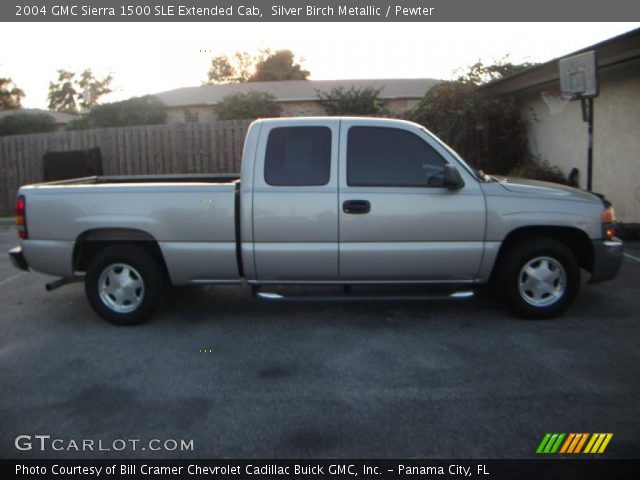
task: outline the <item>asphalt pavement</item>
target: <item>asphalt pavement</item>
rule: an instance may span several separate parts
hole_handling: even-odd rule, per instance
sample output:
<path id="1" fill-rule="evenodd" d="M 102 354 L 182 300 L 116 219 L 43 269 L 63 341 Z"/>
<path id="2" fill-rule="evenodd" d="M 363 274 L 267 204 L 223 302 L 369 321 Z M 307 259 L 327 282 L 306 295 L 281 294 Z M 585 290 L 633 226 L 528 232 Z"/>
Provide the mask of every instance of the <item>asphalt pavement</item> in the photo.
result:
<path id="1" fill-rule="evenodd" d="M 47 276 L 13 270 L 5 253 L 17 241 L 14 229 L 0 228 L 0 334 L 0 458 L 382 458 L 532 458 L 545 432 L 610 432 L 614 435 L 603 457 L 640 457 L 640 245 L 629 243 L 621 274 L 613 281 L 598 286 L 585 286 L 574 307 L 562 317 L 548 321 L 525 321 L 492 304 L 476 300 L 460 303 L 265 304 L 253 298 L 246 287 L 177 288 L 168 292 L 160 310 L 149 324 L 130 328 L 115 327 L 98 318 L 89 307 L 81 284 L 72 284 L 49 293 L 43 289 Z M 72 448 L 86 440 L 93 442 L 93 449 Z"/>

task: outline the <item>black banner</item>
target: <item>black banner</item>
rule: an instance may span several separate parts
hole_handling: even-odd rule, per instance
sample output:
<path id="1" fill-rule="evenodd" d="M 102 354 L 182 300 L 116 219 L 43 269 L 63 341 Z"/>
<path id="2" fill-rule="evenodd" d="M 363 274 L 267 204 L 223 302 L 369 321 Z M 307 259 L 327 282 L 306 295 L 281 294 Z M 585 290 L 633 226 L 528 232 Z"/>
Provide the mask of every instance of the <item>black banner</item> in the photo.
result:
<path id="1" fill-rule="evenodd" d="M 327 478 L 338 480 L 356 479 L 367 480 L 422 478 L 457 479 L 468 478 L 496 480 L 501 479 L 589 480 L 594 479 L 636 479 L 640 473 L 640 460 L 604 459 L 562 459 L 500 460 L 461 460 L 457 459 L 443 460 L 230 460 L 26 460 L 1 460 L 1 478 L 43 479 L 82 479 L 97 478 L 106 479 L 155 478 L 176 479 L 191 478 L 195 480 L 208 478 L 229 479 L 304 479 Z"/>

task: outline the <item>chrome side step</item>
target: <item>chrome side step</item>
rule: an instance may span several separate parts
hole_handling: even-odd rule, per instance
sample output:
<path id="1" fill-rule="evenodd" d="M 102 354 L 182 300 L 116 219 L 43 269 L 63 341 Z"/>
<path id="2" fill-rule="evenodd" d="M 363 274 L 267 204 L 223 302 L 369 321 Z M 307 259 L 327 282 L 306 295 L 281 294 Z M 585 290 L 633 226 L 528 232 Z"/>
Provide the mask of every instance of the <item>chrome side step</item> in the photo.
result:
<path id="1" fill-rule="evenodd" d="M 447 294 L 402 295 L 363 295 L 353 294 L 331 295 L 286 295 L 270 292 L 257 292 L 256 295 L 259 299 L 270 302 L 333 302 L 386 301 L 422 301 L 465 300 L 474 298 L 474 291 L 460 291 Z"/>

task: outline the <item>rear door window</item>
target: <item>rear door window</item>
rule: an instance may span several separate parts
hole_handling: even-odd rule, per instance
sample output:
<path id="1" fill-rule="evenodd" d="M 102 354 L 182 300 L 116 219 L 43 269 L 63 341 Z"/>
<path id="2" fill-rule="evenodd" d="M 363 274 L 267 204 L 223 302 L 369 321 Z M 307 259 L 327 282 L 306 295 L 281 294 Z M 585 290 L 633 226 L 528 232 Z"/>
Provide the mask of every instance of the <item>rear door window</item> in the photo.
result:
<path id="1" fill-rule="evenodd" d="M 328 127 L 305 126 L 303 127 L 285 127 L 275 128 L 270 131 L 267 144 L 265 162 L 265 180 L 267 184 L 275 186 L 320 186 L 325 185 L 329 182 L 331 157 L 331 131 Z"/>

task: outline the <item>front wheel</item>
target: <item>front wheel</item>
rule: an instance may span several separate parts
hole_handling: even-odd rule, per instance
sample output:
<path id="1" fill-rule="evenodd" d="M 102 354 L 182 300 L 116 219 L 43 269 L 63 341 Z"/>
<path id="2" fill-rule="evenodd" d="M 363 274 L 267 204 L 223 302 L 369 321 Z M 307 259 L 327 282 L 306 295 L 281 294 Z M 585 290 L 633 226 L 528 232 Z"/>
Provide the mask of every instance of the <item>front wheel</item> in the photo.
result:
<path id="1" fill-rule="evenodd" d="M 544 238 L 534 238 L 517 245 L 506 253 L 501 270 L 501 285 L 509 306 L 519 315 L 525 318 L 537 319 L 550 318 L 564 311 L 573 301 L 579 292 L 580 284 L 580 268 L 574 255 L 566 245 L 554 239 Z"/>
<path id="2" fill-rule="evenodd" d="M 124 245 L 118 245 L 107 248 L 96 255 L 90 263 L 85 279 L 85 292 L 90 304 L 95 312 L 108 321 L 117 325 L 132 325 L 139 324 L 147 320 L 156 308 L 160 299 L 163 286 L 162 271 L 155 258 L 145 250 L 136 246 Z"/>

